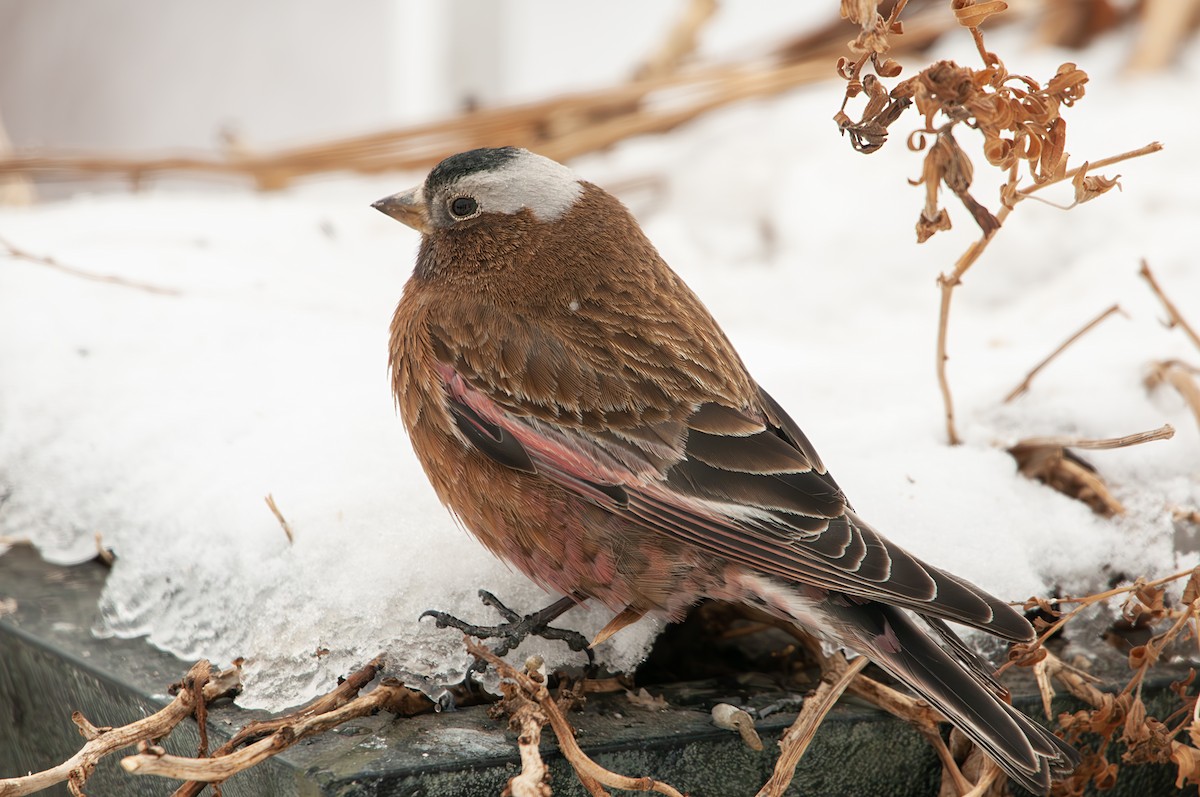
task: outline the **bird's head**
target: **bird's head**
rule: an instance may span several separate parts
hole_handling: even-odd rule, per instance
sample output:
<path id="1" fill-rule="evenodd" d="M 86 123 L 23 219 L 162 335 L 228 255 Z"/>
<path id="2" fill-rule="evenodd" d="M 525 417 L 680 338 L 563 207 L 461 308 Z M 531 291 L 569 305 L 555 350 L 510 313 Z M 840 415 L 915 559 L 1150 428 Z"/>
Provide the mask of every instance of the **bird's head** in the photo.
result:
<path id="1" fill-rule="evenodd" d="M 428 236 L 490 224 L 505 223 L 506 218 L 527 212 L 538 222 L 554 222 L 566 214 L 584 192 L 583 184 L 570 169 L 554 161 L 520 148 L 504 147 L 471 150 L 448 157 L 431 171 L 422 185 L 377 201 L 371 206 Z"/>

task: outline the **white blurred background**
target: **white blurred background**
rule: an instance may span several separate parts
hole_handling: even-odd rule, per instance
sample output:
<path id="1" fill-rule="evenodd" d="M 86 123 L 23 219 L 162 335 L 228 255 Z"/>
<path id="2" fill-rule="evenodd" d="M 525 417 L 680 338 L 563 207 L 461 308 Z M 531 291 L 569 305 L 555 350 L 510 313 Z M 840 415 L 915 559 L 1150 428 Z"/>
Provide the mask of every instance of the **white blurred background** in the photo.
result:
<path id="1" fill-rule="evenodd" d="M 602 3 L 565 3 L 554 0 L 357 0 L 351 5 L 312 0 L 214 0 L 206 2 L 115 0 L 82 3 L 71 0 L 0 0 L 0 112 L 14 147 L 134 152 L 183 148 L 215 149 L 226 132 L 254 149 L 297 144 L 445 116 L 469 106 L 540 98 L 555 92 L 607 86 L 624 79 L 656 47 L 687 3 L 676 1 L 613 0 Z M 703 55 L 730 55 L 837 13 L 837 3 L 764 2 L 723 4 L 700 45 Z"/>

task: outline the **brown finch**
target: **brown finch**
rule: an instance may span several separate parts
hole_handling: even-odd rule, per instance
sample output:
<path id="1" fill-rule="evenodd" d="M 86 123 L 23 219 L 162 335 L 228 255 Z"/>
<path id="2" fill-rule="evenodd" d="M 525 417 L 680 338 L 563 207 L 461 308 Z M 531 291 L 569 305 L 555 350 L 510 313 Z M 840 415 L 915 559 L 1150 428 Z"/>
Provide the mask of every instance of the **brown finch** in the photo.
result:
<path id="1" fill-rule="evenodd" d="M 417 456 L 440 498 L 488 548 L 548 589 L 598 600 L 627 619 L 651 612 L 676 620 L 702 598 L 750 604 L 866 656 L 934 706 L 1025 788 L 1040 793 L 1079 762 L 1078 752 L 1005 702 L 1006 692 L 945 622 L 954 621 L 1018 643 L 1035 640 L 1031 625 L 1008 605 L 966 581 L 926 563 L 889 541 L 858 516 L 800 428 L 755 381 L 706 307 L 662 259 L 621 202 L 556 162 L 516 147 L 462 152 L 436 165 L 421 186 L 376 202 L 375 207 L 423 233 L 419 256 L 391 323 L 390 360 L 395 396 Z"/>

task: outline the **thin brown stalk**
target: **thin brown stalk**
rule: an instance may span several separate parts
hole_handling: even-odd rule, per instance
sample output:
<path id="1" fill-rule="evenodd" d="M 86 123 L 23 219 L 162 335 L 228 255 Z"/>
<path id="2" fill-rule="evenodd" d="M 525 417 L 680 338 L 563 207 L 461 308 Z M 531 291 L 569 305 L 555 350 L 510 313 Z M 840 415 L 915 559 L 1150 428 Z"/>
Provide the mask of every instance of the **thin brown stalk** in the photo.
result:
<path id="1" fill-rule="evenodd" d="M 1115 438 L 1096 439 L 1059 436 L 1033 437 L 1021 440 L 1015 447 L 1032 448 L 1077 448 L 1095 450 L 1102 450 L 1122 448 L 1154 441 L 1171 439 L 1176 431 L 1168 423 L 1159 428 Z"/>
<path id="2" fill-rule="evenodd" d="M 681 17 L 672 28 L 661 47 L 638 69 L 635 77 L 640 78 L 669 74 L 677 70 L 680 64 L 695 51 L 700 33 L 718 9 L 717 0 L 689 0 Z"/>
<path id="3" fill-rule="evenodd" d="M 1019 655 L 1011 658 L 998 667 L 996 673 L 997 677 L 1013 666 L 1020 664 L 1024 658 L 1035 652 L 1039 657 L 1039 661 L 1044 661 L 1047 675 L 1056 676 L 1066 665 L 1056 658 L 1043 647 L 1045 642 L 1076 616 L 1087 608 L 1117 596 L 1135 592 L 1140 589 L 1155 588 L 1193 576 L 1196 571 L 1194 567 L 1147 582 L 1138 581 L 1087 596 L 1050 599 L 1050 603 L 1057 605 L 1070 604 L 1077 604 L 1073 609 L 1060 615 L 1039 634 L 1035 642 L 1018 647 Z M 1094 689 L 1090 684 L 1093 678 L 1073 670 L 1079 679 L 1089 682 L 1089 688 Z M 1081 696 L 1074 691 L 1072 686 L 1072 695 Z"/>
<path id="4" fill-rule="evenodd" d="M 290 544 L 294 543 L 294 535 L 289 523 L 286 520 L 279 509 L 272 494 L 268 494 L 265 498 L 265 501 L 270 510 L 276 518 L 283 530 Z"/>
<path id="5" fill-rule="evenodd" d="M 779 743 L 781 752 L 771 776 L 755 797 L 781 797 L 794 778 L 796 767 L 814 737 L 822 721 L 842 694 L 868 662 L 864 657 L 860 656 L 848 665 L 840 653 L 833 658 L 838 662 L 833 669 L 840 671 L 835 680 L 823 680 L 815 692 L 805 700 L 803 707 L 793 724 L 785 733 Z"/>
<path id="6" fill-rule="evenodd" d="M 507 679 L 518 685 L 525 694 L 542 708 L 559 744 L 560 751 L 571 765 L 584 785 L 592 791 L 590 781 L 605 787 L 637 791 L 650 791 L 674 797 L 684 796 L 671 786 L 648 777 L 634 778 L 621 775 L 605 769 L 584 753 L 575 739 L 573 730 L 544 683 L 534 681 L 529 675 L 520 672 L 485 647 L 467 638 L 465 643 L 469 653 L 486 661 L 494 667 L 502 679 Z"/>
<path id="7" fill-rule="evenodd" d="M 58 765 L 46 770 L 21 777 L 0 779 L 0 797 L 19 797 L 37 792 L 59 783 L 68 782 L 72 794 L 81 794 L 84 784 L 101 759 L 115 752 L 147 740 L 165 738 L 181 721 L 194 714 L 196 707 L 196 692 L 185 686 L 202 680 L 206 682 L 200 691 L 203 701 L 211 701 L 237 688 L 239 671 L 235 668 L 212 675 L 210 662 L 200 661 L 191 668 L 184 680 L 185 688 L 181 688 L 169 704 L 148 717 L 120 727 L 96 727 L 78 712 L 71 715 L 86 743 L 73 757 Z"/>
<path id="8" fill-rule="evenodd" d="M 1044 182 L 1035 184 L 1015 192 L 1013 206 L 1002 206 L 995 216 L 998 223 L 996 228 L 971 244 L 957 261 L 952 273 L 940 275 L 938 281 L 941 292 L 937 339 L 936 368 L 939 386 L 943 399 L 945 420 L 948 442 L 952 445 L 958 445 L 961 441 L 957 433 L 951 392 L 946 371 L 947 351 L 947 330 L 953 289 L 960 284 L 963 276 L 977 260 L 1006 219 L 1018 201 L 1050 186 L 1074 178 L 1085 166 L 1068 170 Z M 1146 146 L 1087 164 L 1087 170 L 1092 171 L 1117 163 L 1162 150 L 1162 143 L 1152 142 Z"/>
<path id="9" fill-rule="evenodd" d="M 1176 360 L 1153 363 L 1145 381 L 1148 388 L 1153 388 L 1161 384 L 1168 384 L 1176 390 L 1188 405 L 1194 416 L 1199 427 L 1200 425 L 1200 374 L 1193 368 Z"/>
<path id="10" fill-rule="evenodd" d="M 1124 314 L 1119 305 L 1114 304 L 1099 314 L 1069 337 L 1052 352 L 1029 371 L 1021 383 L 1016 386 L 1004 399 L 1004 403 L 1010 403 L 1028 390 L 1033 379 L 1052 361 L 1066 349 L 1110 316 L 1116 313 Z"/>
<path id="11" fill-rule="evenodd" d="M 1163 304 L 1169 315 L 1168 328 L 1177 326 L 1182 329 L 1196 347 L 1200 351 L 1200 337 L 1184 318 L 1172 301 L 1168 298 L 1151 271 L 1147 261 L 1143 258 L 1139 273 L 1149 284 L 1151 288 Z"/>
<path id="12" fill-rule="evenodd" d="M 378 657 L 351 673 L 333 689 L 295 712 L 268 720 L 252 722 L 246 725 L 227 742 L 211 754 L 210 760 L 223 759 L 248 746 L 260 745 L 251 752 L 233 760 L 233 764 L 244 763 L 243 769 L 254 764 L 245 762 L 249 759 L 262 760 L 256 756 L 269 757 L 298 739 L 298 730 L 308 727 L 315 718 L 332 716 L 356 700 L 359 694 L 378 674 L 383 665 L 383 657 Z M 375 700 L 389 700 L 382 706 L 402 716 L 408 716 L 432 710 L 432 703 L 414 690 L 392 682 L 386 681 L 369 694 L 379 693 Z M 196 797 L 212 779 L 187 776 L 186 782 L 174 792 L 172 797 Z M 229 771 L 229 763 L 217 765 L 217 769 L 204 772 Z M 268 744 L 259 745 L 263 740 L 276 739 Z M 346 719 L 360 715 L 352 713 Z"/>
<path id="13" fill-rule="evenodd" d="M 179 295 L 179 291 L 123 278 L 113 275 L 97 274 L 60 263 L 52 257 L 35 255 L 19 248 L 4 238 L 0 236 L 0 244 L 10 257 L 49 267 L 73 276 L 93 281 L 122 286 L 160 295 Z"/>
<path id="14" fill-rule="evenodd" d="M 409 699 L 410 690 L 398 682 L 385 682 L 366 694 L 352 700 L 340 707 L 317 715 L 303 717 L 281 727 L 267 737 L 228 754 L 199 758 L 171 755 L 150 749 L 122 759 L 121 764 L 126 771 L 139 775 L 153 775 L 187 781 L 208 782 L 220 782 L 275 755 L 298 741 L 338 726 L 351 719 L 370 715 Z"/>

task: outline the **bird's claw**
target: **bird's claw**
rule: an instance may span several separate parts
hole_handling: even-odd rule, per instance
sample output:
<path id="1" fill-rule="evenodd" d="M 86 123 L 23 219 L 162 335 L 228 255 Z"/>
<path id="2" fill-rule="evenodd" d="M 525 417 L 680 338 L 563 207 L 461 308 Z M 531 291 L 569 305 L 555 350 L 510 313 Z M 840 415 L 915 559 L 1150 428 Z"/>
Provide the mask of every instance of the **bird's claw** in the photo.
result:
<path id="1" fill-rule="evenodd" d="M 509 608 L 493 594 L 486 590 L 480 589 L 479 596 L 483 604 L 494 609 L 506 622 L 491 626 L 471 624 L 445 612 L 427 609 L 419 618 L 432 617 L 439 628 L 453 628 L 467 635 L 482 640 L 500 640 L 492 652 L 499 656 L 504 656 L 517 647 L 530 635 L 548 640 L 564 642 L 572 651 L 585 651 L 588 657 L 589 668 L 594 665 L 594 657 L 587 638 L 577 631 L 552 627 L 548 624 L 576 604 L 572 598 L 563 598 L 540 610 L 523 616 Z M 482 671 L 487 666 L 478 659 L 471 666 L 470 671 Z"/>

